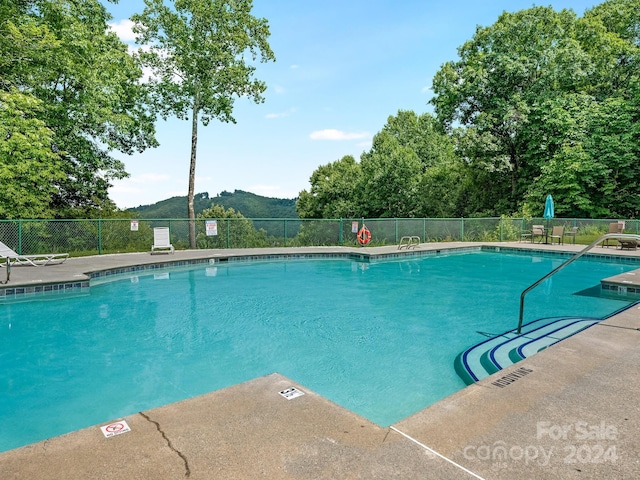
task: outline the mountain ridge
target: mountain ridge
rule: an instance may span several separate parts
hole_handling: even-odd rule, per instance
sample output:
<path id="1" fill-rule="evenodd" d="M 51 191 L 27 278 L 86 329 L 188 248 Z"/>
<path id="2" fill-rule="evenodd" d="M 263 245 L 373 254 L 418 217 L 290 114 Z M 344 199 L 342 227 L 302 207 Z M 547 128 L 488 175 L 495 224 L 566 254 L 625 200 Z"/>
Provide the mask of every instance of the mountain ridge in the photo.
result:
<path id="1" fill-rule="evenodd" d="M 261 196 L 253 193 L 240 190 L 232 192 L 224 191 L 214 197 L 210 197 L 207 191 L 194 195 L 194 208 L 196 215 L 209 208 L 214 204 L 222 206 L 226 209 L 232 208 L 247 218 L 298 218 L 296 207 L 296 199 L 284 199 Z M 137 213 L 140 218 L 156 218 L 160 219 L 173 218 L 188 218 L 187 209 L 187 196 L 176 196 L 148 205 L 141 205 L 137 207 L 127 209 L 127 211 Z"/>

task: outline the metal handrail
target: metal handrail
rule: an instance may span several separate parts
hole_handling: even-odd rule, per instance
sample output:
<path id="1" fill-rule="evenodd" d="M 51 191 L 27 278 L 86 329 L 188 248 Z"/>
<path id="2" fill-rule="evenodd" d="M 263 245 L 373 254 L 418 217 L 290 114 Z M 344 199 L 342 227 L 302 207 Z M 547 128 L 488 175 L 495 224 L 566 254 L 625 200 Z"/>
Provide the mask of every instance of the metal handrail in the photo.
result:
<path id="1" fill-rule="evenodd" d="M 524 306 L 524 300 L 527 293 L 536 287 L 541 283 L 571 263 L 578 259 L 598 244 L 607 239 L 623 239 L 636 240 L 640 242 L 640 235 L 628 234 L 610 233 L 602 236 L 593 242 L 575 255 L 564 262 L 524 290 L 520 297 L 520 303 L 519 320 L 517 330 L 517 334 L 520 334 L 523 322 Z"/>

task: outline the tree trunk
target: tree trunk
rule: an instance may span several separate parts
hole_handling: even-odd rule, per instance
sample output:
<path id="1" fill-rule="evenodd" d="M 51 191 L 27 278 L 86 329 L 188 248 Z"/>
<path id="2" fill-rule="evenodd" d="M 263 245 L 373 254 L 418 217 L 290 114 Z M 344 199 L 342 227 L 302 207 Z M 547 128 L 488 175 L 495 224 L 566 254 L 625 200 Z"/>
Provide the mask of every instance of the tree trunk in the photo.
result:
<path id="1" fill-rule="evenodd" d="M 195 187 L 196 154 L 197 149 L 198 127 L 198 117 L 199 103 L 197 97 L 194 101 L 192 124 L 192 134 L 191 145 L 190 166 L 189 175 L 188 198 L 189 237 L 190 249 L 196 249 L 196 229 L 194 203 Z"/>

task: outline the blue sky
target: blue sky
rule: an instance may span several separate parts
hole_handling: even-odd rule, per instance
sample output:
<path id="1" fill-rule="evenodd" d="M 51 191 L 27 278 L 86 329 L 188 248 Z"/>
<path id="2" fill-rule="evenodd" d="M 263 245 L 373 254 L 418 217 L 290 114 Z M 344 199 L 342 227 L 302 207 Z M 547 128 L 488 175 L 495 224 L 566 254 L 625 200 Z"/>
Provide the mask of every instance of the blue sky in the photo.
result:
<path id="1" fill-rule="evenodd" d="M 432 78 L 444 62 L 457 59 L 457 48 L 472 37 L 477 25 L 492 25 L 503 11 L 516 11 L 534 6 L 533 2 L 521 0 L 453 0 L 448 2 L 425 0 L 254 0 L 253 15 L 269 20 L 271 35 L 269 41 L 277 61 L 257 65 L 256 77 L 266 82 L 265 102 L 257 105 L 243 98 L 236 101 L 234 112 L 237 124 L 229 124 L 213 121 L 206 127 L 200 126 L 196 174 L 196 192 L 208 192 L 212 197 L 223 191 L 243 190 L 270 197 L 295 198 L 301 190 L 309 188 L 309 178 L 317 167 L 352 154 L 356 159 L 370 148 L 372 138 L 398 110 L 412 110 L 419 114 L 432 110 L 429 104 Z M 126 208 L 152 203 L 187 192 L 190 149 L 190 123 L 173 118 L 156 124 L 159 147 L 133 156 L 114 154 L 124 162 L 131 177 L 114 183 L 109 195 L 119 207 Z M 123 40 L 133 45 L 126 20 L 145 6 L 142 0 L 121 0 L 117 5 L 103 1 L 114 18 L 111 23 Z M 580 16 L 588 9 L 602 2 L 585 0 L 557 0 L 537 4 L 572 9 Z"/>

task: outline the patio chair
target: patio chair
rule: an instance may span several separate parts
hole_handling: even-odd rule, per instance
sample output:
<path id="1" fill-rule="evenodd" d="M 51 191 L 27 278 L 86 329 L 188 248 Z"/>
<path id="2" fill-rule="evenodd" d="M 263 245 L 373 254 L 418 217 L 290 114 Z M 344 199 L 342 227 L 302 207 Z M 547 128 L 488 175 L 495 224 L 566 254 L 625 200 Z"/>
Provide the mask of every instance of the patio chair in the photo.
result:
<path id="1" fill-rule="evenodd" d="M 539 237 L 539 244 L 545 237 L 545 230 L 544 225 L 532 225 L 532 229 L 531 240 L 532 244 L 534 242 L 536 237 Z"/>
<path id="2" fill-rule="evenodd" d="M 620 222 L 611 222 L 609 225 L 609 229 L 608 233 L 623 233 L 624 227 L 624 223 Z M 614 239 L 605 239 L 602 243 L 602 247 L 612 246 L 618 246 L 618 240 Z"/>
<path id="3" fill-rule="evenodd" d="M 4 258 L 9 265 L 13 264 L 16 265 L 44 266 L 46 265 L 63 263 L 68 257 L 68 253 L 56 253 L 33 255 L 20 255 L 0 241 L 0 258 Z M 0 264 L 0 265 L 4 266 L 4 264 Z"/>
<path id="4" fill-rule="evenodd" d="M 552 234 L 548 237 L 551 239 L 551 244 L 553 244 L 555 238 L 556 240 L 557 238 L 559 244 L 563 243 L 564 231 L 565 226 L 554 226 L 552 230 Z"/>
<path id="5" fill-rule="evenodd" d="M 542 238 L 544 237 L 544 225 L 533 225 L 531 231 L 521 233 L 521 241 L 529 241 L 533 244 L 535 236 Z"/>
<path id="6" fill-rule="evenodd" d="M 170 242 L 170 232 L 168 227 L 155 227 L 154 230 L 154 243 L 151 248 L 151 254 L 158 253 L 174 253 L 174 246 Z"/>

